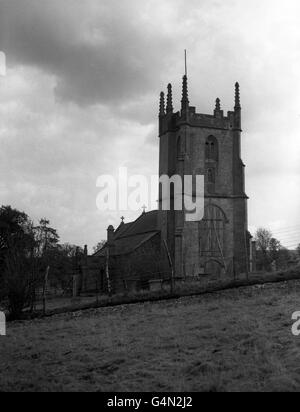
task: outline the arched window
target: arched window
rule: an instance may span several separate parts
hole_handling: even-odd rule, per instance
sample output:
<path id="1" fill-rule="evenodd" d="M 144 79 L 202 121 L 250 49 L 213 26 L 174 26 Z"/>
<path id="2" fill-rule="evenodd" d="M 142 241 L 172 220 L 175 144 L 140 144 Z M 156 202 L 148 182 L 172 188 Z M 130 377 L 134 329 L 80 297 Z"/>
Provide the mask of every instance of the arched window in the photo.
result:
<path id="1" fill-rule="evenodd" d="M 186 146 L 185 148 L 186 143 L 185 138 L 180 136 L 179 136 L 177 140 L 177 158 L 178 158 L 186 153 Z"/>
<path id="2" fill-rule="evenodd" d="M 213 136 L 209 136 L 206 141 L 205 148 L 206 161 L 207 160 L 212 160 L 217 162 L 219 154 L 218 153 L 218 143 L 217 139 Z"/>

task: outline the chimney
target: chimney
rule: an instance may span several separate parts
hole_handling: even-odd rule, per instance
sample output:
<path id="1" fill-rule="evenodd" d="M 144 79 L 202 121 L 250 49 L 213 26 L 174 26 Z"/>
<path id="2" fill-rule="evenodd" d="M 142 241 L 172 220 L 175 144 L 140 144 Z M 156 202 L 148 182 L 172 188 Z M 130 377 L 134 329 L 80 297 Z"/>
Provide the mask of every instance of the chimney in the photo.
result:
<path id="1" fill-rule="evenodd" d="M 113 226 L 111 225 L 110 225 L 107 230 L 107 240 L 108 246 L 112 246 L 114 241 L 114 236 L 115 230 Z"/>

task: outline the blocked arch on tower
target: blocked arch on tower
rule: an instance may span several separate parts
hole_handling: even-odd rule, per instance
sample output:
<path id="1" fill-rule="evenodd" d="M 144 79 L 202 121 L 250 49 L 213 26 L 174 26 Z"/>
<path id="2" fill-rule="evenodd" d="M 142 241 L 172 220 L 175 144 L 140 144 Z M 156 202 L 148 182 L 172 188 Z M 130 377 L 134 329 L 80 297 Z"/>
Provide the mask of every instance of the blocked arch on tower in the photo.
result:
<path id="1" fill-rule="evenodd" d="M 221 276 L 222 272 L 224 272 L 225 268 L 224 263 L 219 260 L 215 259 L 210 259 L 206 261 L 204 267 L 204 272 L 206 275 L 210 275 Z"/>
<path id="2" fill-rule="evenodd" d="M 226 269 L 225 246 L 227 225 L 229 221 L 223 209 L 219 206 L 213 203 L 210 203 L 205 206 L 204 213 L 204 217 L 199 226 L 199 233 L 200 255 L 203 260 L 204 269 L 205 273 L 213 271 L 219 273 L 222 269 Z M 215 269 L 210 268 L 210 270 L 207 269 L 209 265 L 211 267 L 214 262 Z"/>

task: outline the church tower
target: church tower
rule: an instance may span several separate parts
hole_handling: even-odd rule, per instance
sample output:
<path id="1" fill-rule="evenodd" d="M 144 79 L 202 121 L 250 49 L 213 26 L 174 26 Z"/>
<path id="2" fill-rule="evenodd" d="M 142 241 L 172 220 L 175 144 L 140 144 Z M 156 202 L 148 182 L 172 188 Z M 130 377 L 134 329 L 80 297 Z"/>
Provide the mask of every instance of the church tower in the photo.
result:
<path id="1" fill-rule="evenodd" d="M 222 275 L 231 274 L 236 271 L 247 272 L 249 264 L 249 239 L 247 217 L 247 196 L 245 192 L 245 166 L 241 158 L 241 112 L 239 83 L 235 84 L 235 103 L 234 110 L 224 115 L 219 97 L 212 114 L 201 114 L 196 112 L 196 108 L 190 105 L 188 93 L 188 79 L 186 74 L 183 78 L 182 89 L 181 111 L 175 113 L 173 108 L 172 85 L 168 85 L 167 96 L 162 92 L 160 98 L 159 123 L 160 152 L 159 167 L 159 175 L 180 176 L 192 175 L 195 183 L 197 175 L 204 175 L 204 195 L 205 201 L 204 218 L 199 221 L 191 222 L 187 220 L 185 210 L 174 210 L 174 192 L 171 191 L 171 210 L 162 210 L 162 191 L 160 186 L 159 205 L 159 223 L 163 241 L 167 242 L 175 266 L 176 276 L 181 277 L 209 274 Z M 196 197 L 196 188 L 194 183 L 193 196 Z"/>

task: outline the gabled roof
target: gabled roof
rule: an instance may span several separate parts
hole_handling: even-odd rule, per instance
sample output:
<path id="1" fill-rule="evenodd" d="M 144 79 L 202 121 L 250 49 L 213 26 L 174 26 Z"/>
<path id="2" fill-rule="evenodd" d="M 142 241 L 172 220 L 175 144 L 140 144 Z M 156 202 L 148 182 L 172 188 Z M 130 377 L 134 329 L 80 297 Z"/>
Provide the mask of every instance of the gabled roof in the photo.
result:
<path id="1" fill-rule="evenodd" d="M 115 237 L 121 237 L 128 229 L 129 231 L 129 229 L 134 223 L 135 222 L 132 222 L 128 223 L 121 223 L 119 227 L 116 229 L 115 233 Z"/>
<path id="2" fill-rule="evenodd" d="M 153 212 L 144 213 L 140 216 L 133 222 L 123 223 L 119 226 L 115 232 L 113 252 L 114 255 L 121 255 L 133 252 L 143 244 L 152 238 L 160 232 L 158 225 L 158 210 L 151 211 Z M 102 249 L 97 252 L 92 256 L 105 256 L 107 248 L 107 244 L 105 244 Z"/>
<path id="3" fill-rule="evenodd" d="M 158 224 L 158 211 L 152 211 L 147 213 L 143 213 L 136 221 L 123 225 L 120 232 L 116 231 L 116 235 L 115 240 L 123 237 L 129 237 L 137 235 L 151 232 L 155 232 L 159 231 Z M 126 227 L 123 229 L 124 225 Z"/>
<path id="4" fill-rule="evenodd" d="M 124 223 L 119 226 L 115 232 L 113 254 L 116 255 L 120 255 L 130 253 L 135 250 L 160 232 L 158 225 L 158 211 L 152 211 L 147 213 L 143 213 L 136 221 L 125 224 Z M 105 256 L 107 248 L 107 243 L 101 250 L 97 252 L 94 256 Z"/>

